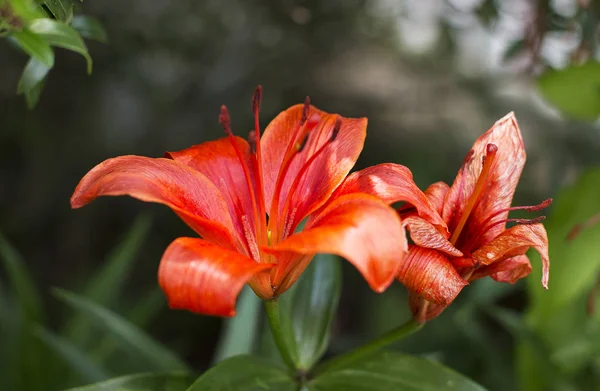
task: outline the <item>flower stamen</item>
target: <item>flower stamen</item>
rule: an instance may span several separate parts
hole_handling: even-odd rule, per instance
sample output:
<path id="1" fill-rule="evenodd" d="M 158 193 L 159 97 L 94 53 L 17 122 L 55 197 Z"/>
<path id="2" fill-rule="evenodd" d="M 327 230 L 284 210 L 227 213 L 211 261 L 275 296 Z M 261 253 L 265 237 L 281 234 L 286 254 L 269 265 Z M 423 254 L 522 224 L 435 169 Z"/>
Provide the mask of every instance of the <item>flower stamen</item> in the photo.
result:
<path id="1" fill-rule="evenodd" d="M 455 245 L 469 217 L 479 200 L 488 182 L 488 178 L 496 158 L 498 147 L 494 144 L 491 143 L 487 145 L 482 169 L 472 194 L 471 195 L 458 223 L 449 241 L 454 245 Z M 467 156 L 468 158 L 472 157 L 473 153 L 471 151 Z"/>

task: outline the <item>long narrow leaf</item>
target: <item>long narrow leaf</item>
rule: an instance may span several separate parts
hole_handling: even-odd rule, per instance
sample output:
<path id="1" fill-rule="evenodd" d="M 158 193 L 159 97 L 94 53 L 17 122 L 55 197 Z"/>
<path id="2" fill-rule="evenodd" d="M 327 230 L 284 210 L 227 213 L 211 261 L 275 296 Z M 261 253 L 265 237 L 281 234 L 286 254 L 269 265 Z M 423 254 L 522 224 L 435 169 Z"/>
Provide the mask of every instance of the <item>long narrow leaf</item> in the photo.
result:
<path id="1" fill-rule="evenodd" d="M 96 272 L 84 291 L 83 296 L 104 307 L 111 308 L 119 295 L 124 284 L 133 266 L 140 247 L 147 236 L 152 221 L 148 215 L 143 215 L 138 217 L 120 245 L 115 248 L 102 267 Z M 85 344 L 92 337 L 92 329 L 90 326 L 90 319 L 82 314 L 76 313 L 68 323 L 65 333 L 72 341 L 79 345 Z"/>
<path id="2" fill-rule="evenodd" d="M 144 360 L 153 368 L 157 370 L 167 371 L 180 370 L 187 370 L 187 365 L 173 353 L 165 347 L 153 339 L 142 330 L 115 313 L 91 301 L 66 291 L 58 289 L 54 289 L 55 296 L 68 305 L 75 309 L 84 313 L 93 319 L 108 332 L 115 337 L 132 353 Z"/>
<path id="3" fill-rule="evenodd" d="M 85 353 L 66 339 L 49 331 L 42 327 L 34 327 L 33 333 L 45 344 L 49 351 L 53 352 L 64 361 L 71 370 L 77 374 L 80 379 L 86 383 L 97 382 L 106 379 L 110 377 L 104 370 L 91 361 Z"/>
<path id="4" fill-rule="evenodd" d="M 173 373 L 163 374 L 145 373 L 120 377 L 104 381 L 100 383 L 70 389 L 67 391 L 155 391 L 181 391 L 186 389 L 194 380 L 192 376 L 186 373 Z"/>
<path id="5" fill-rule="evenodd" d="M 44 317 L 41 298 L 33 280 L 28 272 L 24 262 L 19 254 L 0 233 L 0 260 L 6 272 L 11 286 L 14 291 L 23 315 L 28 321 L 35 322 L 41 322 Z"/>
<path id="6" fill-rule="evenodd" d="M 230 357 L 237 355 L 250 353 L 257 333 L 261 301 L 249 287 L 246 287 L 242 293 L 238 301 L 237 316 L 227 320 L 214 357 L 214 362 L 218 362 Z"/>

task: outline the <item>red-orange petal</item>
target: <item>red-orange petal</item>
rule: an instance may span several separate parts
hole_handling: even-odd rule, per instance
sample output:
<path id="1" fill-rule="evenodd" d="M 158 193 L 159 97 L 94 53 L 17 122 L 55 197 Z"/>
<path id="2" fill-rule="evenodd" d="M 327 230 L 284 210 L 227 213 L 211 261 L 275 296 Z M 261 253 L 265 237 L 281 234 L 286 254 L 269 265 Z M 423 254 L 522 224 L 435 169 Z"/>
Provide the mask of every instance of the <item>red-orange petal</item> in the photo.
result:
<path id="1" fill-rule="evenodd" d="M 111 196 L 128 195 L 139 200 L 164 204 L 176 212 L 192 229 L 205 238 L 228 248 L 235 248 L 235 242 L 230 233 L 233 229 L 227 206 L 218 190 L 205 176 L 186 166 L 169 159 L 129 155 L 106 160 L 89 171 L 80 181 L 71 198 L 71 207 L 76 208 L 84 206 L 100 196 Z"/>
<path id="2" fill-rule="evenodd" d="M 452 302 L 464 286 L 468 284 L 457 272 L 445 255 L 438 251 L 411 245 L 398 274 L 398 280 L 409 290 L 419 295 L 428 301 L 445 306 Z"/>
<path id="3" fill-rule="evenodd" d="M 293 158 L 282 185 L 279 203 L 279 211 L 283 209 L 285 201 L 289 194 L 294 181 L 301 171 L 304 165 L 324 144 L 328 145 L 306 170 L 293 193 L 288 212 L 294 221 L 289 223 L 291 233 L 299 222 L 326 202 L 354 165 L 363 147 L 366 134 L 367 118 L 345 118 L 335 114 L 328 114 L 310 105 L 309 118 L 320 117 L 320 123 L 310 133 L 303 149 Z M 284 156 L 290 144 L 296 151 L 296 145 L 303 141 L 294 139 L 294 134 L 301 121 L 304 105 L 296 105 L 279 114 L 267 127 L 261 140 L 265 198 L 268 210 L 270 210 L 278 176 L 281 169 Z M 339 131 L 334 141 L 330 141 L 337 119 L 341 120 Z M 280 213 L 281 222 L 287 218 Z"/>
<path id="4" fill-rule="evenodd" d="M 272 247 L 263 249 L 273 254 L 284 253 L 312 254 L 317 253 L 331 253 L 344 257 L 358 269 L 375 292 L 382 292 L 390 285 L 401 266 L 406 248 L 406 236 L 400 220 L 394 210 L 376 198 L 365 194 L 357 193 L 340 197 L 326 207 L 316 219 L 301 232 L 293 235 Z M 296 266 L 293 260 L 298 259 L 292 257 L 289 265 L 279 260 L 272 284 L 277 285 L 286 278 L 286 274 Z"/>
<path id="5" fill-rule="evenodd" d="M 242 287 L 255 275 L 271 268 L 272 264 L 259 263 L 237 252 L 226 249 L 201 239 L 183 237 L 177 239 L 169 245 L 164 254 L 160 263 L 158 274 L 159 284 L 167 296 L 170 307 L 174 309 L 183 309 L 204 315 L 229 316 L 235 316 L 235 304 Z"/>
<path id="6" fill-rule="evenodd" d="M 231 140 L 228 137 L 206 142 L 180 151 L 166 153 L 165 156 L 198 171 L 211 181 L 214 186 L 220 191 L 227 206 L 239 241 L 244 244 L 246 254 L 252 253 L 246 240 L 246 235 L 253 235 L 256 243 L 256 234 L 253 229 L 255 225 L 255 213 L 249 186 L 246 180 L 244 171 Z M 233 140 L 247 167 L 251 167 L 251 161 L 250 148 L 246 140 L 235 136 Z M 251 185 L 255 195 L 257 194 L 256 185 L 256 179 L 253 172 L 249 170 Z"/>
<path id="7" fill-rule="evenodd" d="M 435 207 L 429 200 L 425 193 L 422 192 L 415 183 L 411 172 L 407 167 L 397 164 L 389 163 L 385 163 L 366 168 L 362 170 L 355 172 L 348 176 L 335 192 L 331 199 L 343 195 L 358 192 L 369 194 L 374 196 L 389 204 L 402 201 L 409 203 L 415 207 L 419 215 L 437 227 L 441 231 L 449 235 L 446 225 L 437 211 Z"/>
<path id="8" fill-rule="evenodd" d="M 411 237 L 413 241 L 417 246 L 437 250 L 445 253 L 450 256 L 457 257 L 462 257 L 463 253 L 452 245 L 433 225 L 423 218 L 415 216 L 404 217 L 402 221 L 403 225 L 408 228 Z"/>
<path id="9" fill-rule="evenodd" d="M 450 188 L 445 182 L 440 181 L 432 184 L 427 188 L 424 192 L 436 211 L 441 215 L 442 213 L 445 198 Z M 449 221 L 445 221 L 446 225 Z"/>
<path id="10" fill-rule="evenodd" d="M 542 260 L 542 284 L 546 289 L 548 288 L 549 270 L 550 265 L 548 253 L 548 240 L 546 230 L 542 224 L 533 224 L 529 225 L 517 225 L 508 229 L 484 246 L 473 252 L 472 257 L 475 261 L 482 265 L 490 265 L 516 256 L 525 254 L 530 247 L 535 249 L 540 255 Z"/>
<path id="11" fill-rule="evenodd" d="M 495 161 L 488 176 L 487 186 L 484 190 L 479 201 L 471 213 L 468 221 L 461 234 L 462 241 L 470 241 L 469 236 L 478 238 L 473 245 L 473 249 L 490 241 L 504 230 L 504 224 L 498 224 L 481 235 L 481 230 L 490 223 L 506 219 L 509 212 L 500 213 L 489 221 L 485 221 L 490 215 L 502 209 L 509 208 L 518 182 L 526 160 L 526 154 L 518 123 L 512 112 L 496 122 L 486 133 L 476 140 L 472 148 L 447 195 L 442 214 L 445 221 L 450 221 L 449 227 L 452 232 L 461 217 L 468 200 L 472 193 L 482 170 L 484 157 L 489 143 L 497 146 Z"/>
<path id="12" fill-rule="evenodd" d="M 487 276 L 491 276 L 495 281 L 504 282 L 512 284 L 516 283 L 520 279 L 525 277 L 531 273 L 532 269 L 530 262 L 527 255 L 519 255 L 514 257 L 508 258 L 477 269 L 470 278 L 470 280 L 478 279 Z"/>

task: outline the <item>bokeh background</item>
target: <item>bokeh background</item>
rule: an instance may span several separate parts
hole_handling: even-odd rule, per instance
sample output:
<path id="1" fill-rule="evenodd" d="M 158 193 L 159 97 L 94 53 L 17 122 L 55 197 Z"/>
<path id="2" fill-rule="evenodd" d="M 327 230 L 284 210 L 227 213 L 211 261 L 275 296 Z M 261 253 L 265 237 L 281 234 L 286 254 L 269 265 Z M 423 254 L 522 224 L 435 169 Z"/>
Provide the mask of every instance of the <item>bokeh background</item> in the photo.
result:
<path id="1" fill-rule="evenodd" d="M 126 249 L 132 264 L 122 270 L 124 286 L 115 289 L 114 311 L 126 316 L 137 309 L 139 325 L 200 372 L 209 367 L 222 330 L 223 320 L 170 310 L 156 285 L 157 266 L 164 249 L 174 238 L 192 233 L 169 209 L 124 198 L 104 198 L 80 210 L 70 210 L 69 198 L 80 178 L 93 166 L 106 158 L 127 154 L 157 156 L 223 135 L 217 120 L 220 104 L 229 106 L 234 132 L 244 135 L 252 126 L 251 97 L 257 83 L 265 87 L 261 118 L 263 127 L 279 112 L 310 95 L 314 105 L 326 111 L 370 118 L 366 145 L 356 168 L 383 162 L 397 162 L 410 167 L 420 187 L 441 180 L 451 183 L 474 139 L 510 110 L 517 114 L 529 157 L 514 204 L 535 204 L 573 183 L 584 169 L 600 163 L 600 133 L 595 122 L 567 119 L 539 93 L 535 78 L 549 67 L 564 68 L 582 54 L 580 30 L 540 28 L 556 20 L 570 20 L 585 2 L 569 1 L 387 0 L 165 1 L 91 1 L 81 4 L 77 10 L 100 20 L 108 33 L 109 43 L 87 42 L 95 66 L 91 76 L 86 75 L 84 60 L 75 53 L 59 50 L 38 105 L 31 111 L 14 91 L 27 56 L 0 40 L 0 231 L 21 256 L 42 297 L 48 329 L 62 329 L 71 310 L 52 294 L 52 286 L 82 292 L 107 261 L 137 220 L 137 230 Z M 521 387 L 514 353 L 519 339 L 492 316 L 472 304 L 480 300 L 523 313 L 529 304 L 525 281 L 513 286 L 481 280 L 466 288 L 452 308 L 399 348 L 431 356 L 469 376 L 492 390 L 512 390 Z M 353 267 L 344 264 L 344 285 L 328 354 L 343 352 L 399 324 L 408 318 L 405 289 L 397 283 L 383 295 L 373 294 Z M 143 363 L 108 359 L 107 370 L 112 376 L 146 369 Z M 1 270 L 0 289 L 6 308 L 16 308 L 8 279 Z M 67 385 L 78 385 L 86 379 L 74 376 Z M 539 282 L 538 268 L 529 278 Z M 598 371 L 585 374 L 597 381 Z"/>

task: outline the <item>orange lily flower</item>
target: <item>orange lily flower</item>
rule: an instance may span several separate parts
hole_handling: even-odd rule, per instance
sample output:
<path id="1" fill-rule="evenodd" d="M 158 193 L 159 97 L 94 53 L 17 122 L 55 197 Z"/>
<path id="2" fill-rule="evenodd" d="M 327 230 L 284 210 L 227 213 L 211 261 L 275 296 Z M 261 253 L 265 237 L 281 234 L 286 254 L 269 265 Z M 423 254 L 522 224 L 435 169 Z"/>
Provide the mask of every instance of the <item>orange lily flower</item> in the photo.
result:
<path id="1" fill-rule="evenodd" d="M 544 217 L 529 219 L 509 219 L 508 214 L 513 210 L 538 211 L 550 205 L 551 199 L 534 206 L 510 207 L 516 187 L 526 160 L 525 150 L 515 115 L 511 113 L 498 121 L 474 143 L 451 187 L 443 182 L 434 183 L 423 192 L 415 184 L 410 170 L 404 166 L 389 164 L 374 166 L 350 175 L 335 193 L 359 191 L 374 195 L 387 202 L 406 201 L 404 205 L 398 210 L 413 242 L 397 277 L 410 291 L 409 304 L 416 319 L 424 322 L 438 315 L 449 305 L 468 282 L 487 276 L 501 282 L 513 283 L 532 272 L 531 265 L 525 253 L 531 246 L 540 253 L 543 264 L 542 284 L 547 289 L 549 274 L 548 239 L 544 226 L 540 222 Z M 509 221 L 517 224 L 509 228 L 505 226 Z"/>
<path id="2" fill-rule="evenodd" d="M 267 127 L 261 138 L 259 124 L 259 108 L 262 92 L 259 86 L 253 100 L 255 127 L 246 140 L 232 134 L 227 108 L 222 106 L 220 120 L 228 137 L 193 146 L 182 151 L 166 153 L 164 158 L 122 156 L 101 162 L 82 178 L 71 199 L 72 208 L 80 208 L 100 196 L 128 195 L 143 201 L 161 203 L 169 207 L 202 238 L 177 238 L 166 250 L 160 262 L 158 278 L 171 307 L 209 315 L 234 316 L 237 296 L 247 282 L 260 298 L 274 299 L 291 287 L 317 252 L 333 253 L 344 257 L 356 267 L 375 291 L 380 292 L 389 286 L 397 274 L 407 247 L 405 235 L 400 219 L 393 209 L 372 195 L 356 192 L 333 197 L 333 193 L 354 165 L 362 149 L 366 135 L 367 118 L 351 119 L 321 111 L 310 105 L 307 97 L 305 105 L 296 105 L 279 114 Z M 300 223 L 308 217 L 303 231 L 296 232 Z"/>

